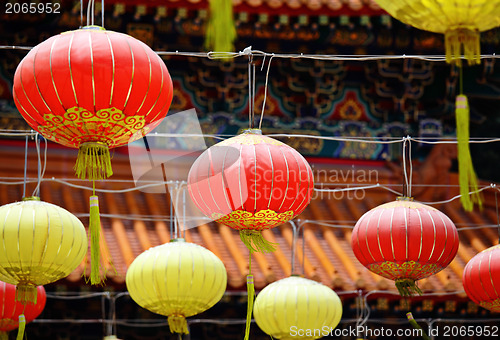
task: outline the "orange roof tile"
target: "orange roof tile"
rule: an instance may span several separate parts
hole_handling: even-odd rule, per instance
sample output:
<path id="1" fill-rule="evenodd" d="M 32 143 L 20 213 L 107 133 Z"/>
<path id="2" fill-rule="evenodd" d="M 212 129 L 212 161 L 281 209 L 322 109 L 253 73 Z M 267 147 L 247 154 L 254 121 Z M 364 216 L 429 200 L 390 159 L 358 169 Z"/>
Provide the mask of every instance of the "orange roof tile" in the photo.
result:
<path id="1" fill-rule="evenodd" d="M 295 272 L 302 273 L 302 267 L 306 276 L 339 290 L 358 290 L 393 289 L 393 283 L 370 272 L 357 261 L 350 246 L 351 230 L 358 218 L 369 209 L 393 199 L 394 195 L 381 188 L 364 190 L 362 199 L 316 197 L 299 218 L 304 225 L 305 245 L 302 253 L 302 240 L 298 240 L 296 250 Z M 99 193 L 103 243 L 103 254 L 108 270 L 108 284 L 123 288 L 126 270 L 135 257 L 148 248 L 168 242 L 171 236 L 169 219 L 170 202 L 166 194 L 153 194 L 135 191 L 122 193 Z M 215 253 L 224 263 L 228 272 L 228 289 L 243 290 L 248 270 L 248 251 L 240 240 L 237 232 L 225 226 L 211 222 L 185 231 L 187 241 L 198 243 Z M 498 233 L 492 228 L 459 230 L 460 244 L 457 256 L 450 266 L 438 274 L 422 281 L 420 285 L 423 289 L 440 290 L 462 290 L 461 277 L 464 266 L 476 253 L 498 242 Z M 291 260 L 293 233 L 289 223 L 264 232 L 264 237 L 268 240 L 279 244 L 277 251 L 269 254 L 254 254 L 252 258 L 252 269 L 257 289 L 291 274 L 292 268 Z M 41 187 L 41 196 L 43 200 L 62 206 L 80 217 L 84 224 L 88 224 L 88 199 L 91 192 L 52 181 L 45 181 Z M 496 225 L 493 191 L 485 191 L 485 209 L 468 213 L 462 210 L 458 200 L 437 207 L 453 220 L 459 228 L 467 226 Z M 80 185 L 89 185 L 89 183 L 75 181 L 71 170 L 76 152 L 67 152 L 60 148 L 49 152 L 45 178 L 67 178 Z M 22 177 L 24 162 L 23 147 L 6 145 L 0 149 L 0 177 L 7 178 Z M 97 189 L 124 189 L 133 186 L 127 155 L 116 152 L 112 162 L 115 173 L 111 180 L 97 183 Z M 22 185 L 2 185 L 0 187 L 0 205 L 21 199 Z M 383 166 L 377 165 L 379 183 L 398 184 L 398 176 Z M 63 281 L 69 284 L 85 284 L 81 276 L 84 270 L 89 270 L 88 259 Z M 36 163 L 34 157 L 30 157 L 28 177 L 36 177 Z M 315 164 L 315 169 L 340 169 L 338 165 Z M 334 228 L 318 224 L 311 221 L 324 221 L 340 226 Z M 451 197 L 458 193 L 458 188 L 451 187 L 447 194 Z M 457 176 L 452 174 L 449 183 L 457 183 Z M 28 184 L 28 193 L 34 188 L 34 184 Z M 342 183 L 330 183 L 339 188 Z"/>

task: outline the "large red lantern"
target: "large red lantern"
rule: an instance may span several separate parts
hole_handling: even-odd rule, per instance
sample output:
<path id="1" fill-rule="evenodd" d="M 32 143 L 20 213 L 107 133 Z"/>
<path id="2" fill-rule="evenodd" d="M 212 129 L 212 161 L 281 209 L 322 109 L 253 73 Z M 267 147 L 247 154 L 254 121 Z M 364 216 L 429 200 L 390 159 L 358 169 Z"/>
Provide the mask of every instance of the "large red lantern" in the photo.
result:
<path id="1" fill-rule="evenodd" d="M 296 150 L 281 142 L 261 134 L 260 130 L 252 129 L 242 134 L 219 143 L 206 150 L 193 164 L 188 175 L 188 186 L 190 195 L 197 207 L 208 217 L 218 222 L 240 231 L 241 238 L 250 251 L 272 251 L 274 247 L 262 238 L 261 231 L 275 227 L 292 219 L 303 211 L 310 202 L 313 190 L 313 175 L 309 164 Z"/>
<path id="2" fill-rule="evenodd" d="M 96 26 L 87 26 L 82 29 L 66 32 L 50 38 L 33 48 L 19 64 L 14 77 L 13 95 L 16 106 L 29 125 L 42 134 L 45 138 L 69 147 L 79 148 L 75 169 L 77 176 L 82 179 L 88 178 L 93 181 L 106 178 L 112 175 L 109 149 L 124 145 L 144 136 L 161 122 L 167 113 L 173 96 L 173 85 L 167 69 L 161 58 L 142 42 L 125 34 L 105 30 Z M 100 284 L 103 280 L 100 273 L 99 233 L 100 229 L 98 199 L 94 192 L 90 199 L 90 224 L 92 260 L 91 280 L 92 284 Z"/>
<path id="3" fill-rule="evenodd" d="M 28 323 L 32 321 L 40 315 L 44 308 L 46 303 L 46 293 L 43 286 L 37 286 L 37 296 L 35 304 L 29 303 L 25 305 L 18 301 L 16 301 L 16 287 L 17 286 L 0 281 L 0 340 L 8 339 L 7 332 L 18 328 L 21 333 L 21 340 L 24 329 L 24 323 Z"/>
<path id="4" fill-rule="evenodd" d="M 401 295 L 406 296 L 421 292 L 414 282 L 432 275 L 444 269 L 454 258 L 458 250 L 459 242 L 458 234 L 454 223 L 444 214 L 432 207 L 413 201 L 409 198 L 401 198 L 396 201 L 381 205 L 365 213 L 357 222 L 352 233 L 351 245 L 356 258 L 371 271 L 386 278 L 394 280 Z"/>
<path id="5" fill-rule="evenodd" d="M 462 281 L 466 293 L 471 300 L 483 307 L 493 312 L 500 312 L 500 244 L 484 250 L 472 258 L 467 264 L 464 269 Z"/>
<path id="6" fill-rule="evenodd" d="M 78 30 L 61 33 L 46 40 L 33 48 L 19 64 L 14 77 L 13 96 L 16 105 L 28 124 L 48 139 L 66 146 L 80 149 L 75 169 L 79 178 L 101 179 L 112 175 L 108 149 L 124 145 L 143 136 L 160 123 L 167 113 L 172 99 L 173 91 L 172 82 L 167 69 L 161 58 L 142 42 L 125 34 L 109 31 L 97 26 L 89 26 Z"/>

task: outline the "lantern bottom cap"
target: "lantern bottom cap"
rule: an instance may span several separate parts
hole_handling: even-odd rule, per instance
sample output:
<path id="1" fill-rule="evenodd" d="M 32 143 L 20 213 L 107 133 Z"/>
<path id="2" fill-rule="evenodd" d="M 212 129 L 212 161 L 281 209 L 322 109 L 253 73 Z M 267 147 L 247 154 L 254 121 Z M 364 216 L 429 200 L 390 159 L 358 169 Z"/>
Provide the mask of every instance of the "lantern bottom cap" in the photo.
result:
<path id="1" fill-rule="evenodd" d="M 422 295 L 422 292 L 418 286 L 417 286 L 415 281 L 410 279 L 400 279 L 402 280 L 397 280 L 395 281 L 395 285 L 398 290 L 399 294 L 404 297 L 409 297 L 415 295 L 415 294 Z"/>
<path id="2" fill-rule="evenodd" d="M 180 315 L 170 315 L 168 318 L 168 322 L 170 330 L 172 333 L 185 334 L 189 334 L 188 328 L 187 325 L 187 321 L 184 316 Z"/>
<path id="3" fill-rule="evenodd" d="M 276 251 L 276 244 L 265 240 L 261 232 L 253 230 L 240 230 L 240 238 L 247 248 L 249 249 L 250 253 L 257 252 L 264 253 L 268 253 Z"/>
<path id="4" fill-rule="evenodd" d="M 16 287 L 16 301 L 20 301 L 23 305 L 30 304 L 36 304 L 37 302 L 37 296 L 38 292 L 36 286 L 31 284 L 18 284 Z"/>

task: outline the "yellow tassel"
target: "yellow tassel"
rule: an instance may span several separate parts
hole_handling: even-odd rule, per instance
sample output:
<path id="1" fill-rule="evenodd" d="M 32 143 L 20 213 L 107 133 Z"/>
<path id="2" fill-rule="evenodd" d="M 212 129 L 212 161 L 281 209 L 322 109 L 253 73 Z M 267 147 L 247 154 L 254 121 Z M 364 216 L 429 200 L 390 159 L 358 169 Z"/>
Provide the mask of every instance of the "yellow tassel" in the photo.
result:
<path id="1" fill-rule="evenodd" d="M 78 178 L 83 179 L 87 178 L 91 180 L 101 180 L 109 177 L 113 174 L 111 166 L 111 158 L 107 144 L 99 142 L 88 142 L 80 145 L 79 151 L 74 169 Z"/>
<path id="2" fill-rule="evenodd" d="M 273 252 L 277 249 L 275 248 L 277 244 L 270 242 L 264 239 L 260 231 L 248 230 L 240 230 L 240 238 L 245 245 L 252 254 L 254 252 L 267 253 Z"/>
<path id="3" fill-rule="evenodd" d="M 90 280 L 93 285 L 101 284 L 104 282 L 106 273 L 105 274 L 105 269 L 101 265 L 100 238 L 100 231 L 101 227 L 100 222 L 99 208 L 98 197 L 94 195 L 90 197 L 90 207 L 89 230 L 91 242 L 91 271 Z M 101 269 L 102 271 L 102 277 L 101 274 Z"/>
<path id="4" fill-rule="evenodd" d="M 19 321 L 18 332 L 16 340 L 23 340 L 25 331 L 25 328 L 26 322 L 24 314 L 20 314 L 22 315 L 19 315 Z"/>
<path id="5" fill-rule="evenodd" d="M 458 95 L 456 99 L 456 117 L 458 148 L 459 181 L 460 187 L 461 200 L 463 207 L 466 211 L 472 211 L 475 203 L 482 207 L 482 201 L 480 195 L 476 191 L 478 190 L 478 182 L 472 162 L 469 146 L 469 108 L 467 98 L 465 95 Z M 469 195 L 470 191 L 476 192 L 474 193 Z"/>
<path id="6" fill-rule="evenodd" d="M 247 294 L 248 292 L 247 311 L 246 322 L 245 335 L 244 340 L 248 340 L 249 339 L 250 329 L 252 317 L 253 307 L 255 294 L 254 283 L 253 275 L 247 275 Z"/>
<path id="7" fill-rule="evenodd" d="M 185 334 L 189 334 L 188 328 L 187 325 L 187 321 L 184 316 L 178 315 L 170 315 L 168 318 L 168 322 L 170 330 L 173 333 Z"/>
<path id="8" fill-rule="evenodd" d="M 233 16 L 233 9 L 232 0 L 209 0 L 209 18 L 207 24 L 206 30 L 205 47 L 216 52 L 231 52 L 235 49 L 233 44 L 236 37 L 236 31 Z"/>
<path id="9" fill-rule="evenodd" d="M 0 340 L 8 340 L 9 336 L 8 338 L 8 332 L 6 332 L 0 331 Z"/>
<path id="10" fill-rule="evenodd" d="M 449 63 L 454 63 L 461 66 L 461 58 L 463 54 L 470 65 L 480 64 L 480 33 L 477 31 L 473 31 L 466 29 L 454 29 L 445 33 L 445 41 L 446 61 Z"/>
<path id="11" fill-rule="evenodd" d="M 25 284 L 18 284 L 16 287 L 16 301 L 18 301 L 24 305 L 29 304 L 36 304 L 37 302 L 37 287 L 33 285 Z"/>

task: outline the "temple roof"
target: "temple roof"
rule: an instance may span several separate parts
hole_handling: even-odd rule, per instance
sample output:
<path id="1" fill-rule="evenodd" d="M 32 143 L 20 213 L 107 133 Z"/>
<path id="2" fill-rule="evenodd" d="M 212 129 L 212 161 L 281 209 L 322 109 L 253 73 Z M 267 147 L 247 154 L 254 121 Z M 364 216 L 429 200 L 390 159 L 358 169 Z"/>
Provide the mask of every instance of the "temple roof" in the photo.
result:
<path id="1" fill-rule="evenodd" d="M 347 162 L 312 159 L 310 161 L 315 173 L 316 188 L 320 182 L 324 187 L 339 188 L 349 185 L 367 185 L 379 183 L 377 188 L 332 194 L 326 196 L 316 195 L 307 209 L 294 222 L 304 225 L 304 253 L 302 253 L 302 239 L 297 239 L 295 272 L 318 281 L 337 290 L 395 290 L 392 282 L 370 272 L 357 261 L 351 249 L 350 240 L 353 226 L 363 213 L 381 204 L 395 199 L 397 195 L 383 188 L 383 185 L 400 191 L 401 177 L 398 166 L 389 167 L 381 162 Z M 120 289 L 125 289 L 124 281 L 127 268 L 137 255 L 150 248 L 170 241 L 170 202 L 167 194 L 130 191 L 126 192 L 99 192 L 101 219 L 104 238 L 103 254 L 108 271 L 107 285 Z M 434 206 L 449 216 L 459 229 L 460 245 L 456 258 L 444 271 L 419 282 L 422 290 L 443 291 L 454 291 L 462 289 L 461 277 L 464 266 L 475 254 L 497 242 L 495 202 L 493 189 L 484 192 L 485 208 L 468 213 L 463 211 L 458 200 Z M 88 182 L 76 181 L 71 173 L 76 152 L 50 144 L 47 163 L 47 168 L 41 188 L 41 199 L 62 206 L 76 215 L 88 226 L 88 201 L 91 191 L 64 184 L 91 186 Z M 248 269 L 248 251 L 240 240 L 237 232 L 223 225 L 212 222 L 185 230 L 185 240 L 204 246 L 221 258 L 228 270 L 228 290 L 243 290 Z M 289 223 L 263 232 L 265 239 L 279 244 L 276 252 L 268 254 L 253 254 L 252 269 L 257 289 L 261 289 L 268 284 L 291 274 L 291 253 L 294 231 Z M 434 201 L 438 198 L 450 198 L 458 194 L 457 174 L 446 174 L 446 187 L 429 191 L 426 176 L 419 175 L 419 171 L 428 171 L 429 162 L 425 163 L 416 169 L 415 185 L 416 199 Z M 96 188 L 100 190 L 126 190 L 134 187 L 128 155 L 118 149 L 112 161 L 115 174 L 110 180 L 96 183 Z M 20 144 L 4 141 L 0 153 L 0 174 L 3 183 L 8 179 L 23 173 L 24 161 L 24 150 Z M 22 195 L 22 185 L 1 185 L 0 200 L 1 205 L 19 200 Z M 76 285 L 86 285 L 82 275 L 88 269 L 87 260 L 70 275 L 57 284 Z M 36 177 L 36 158 L 30 153 L 27 177 Z M 35 184 L 28 183 L 28 194 Z M 52 181 L 61 178 L 64 182 Z"/>

